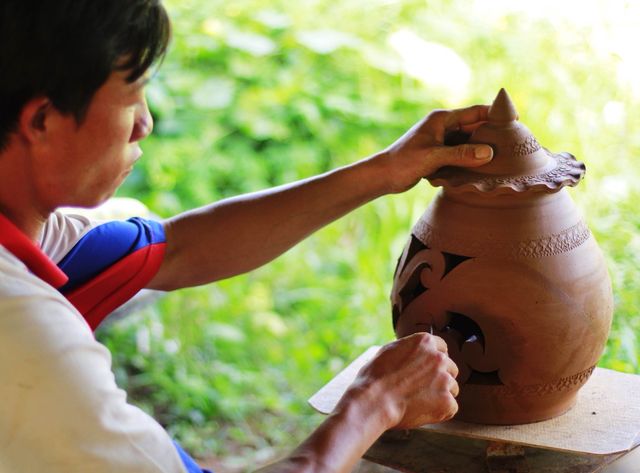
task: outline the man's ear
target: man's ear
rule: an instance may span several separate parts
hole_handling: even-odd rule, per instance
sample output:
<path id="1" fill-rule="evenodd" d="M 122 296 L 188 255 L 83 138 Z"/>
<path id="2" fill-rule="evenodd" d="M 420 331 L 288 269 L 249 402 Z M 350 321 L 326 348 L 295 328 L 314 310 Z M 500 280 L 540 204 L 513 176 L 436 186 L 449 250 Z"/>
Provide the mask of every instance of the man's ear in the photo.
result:
<path id="1" fill-rule="evenodd" d="M 19 128 L 18 132 L 27 140 L 31 142 L 41 141 L 45 136 L 47 129 L 47 121 L 54 109 L 53 105 L 49 99 L 45 97 L 38 97 L 30 100 L 23 106 L 19 120 Z"/>

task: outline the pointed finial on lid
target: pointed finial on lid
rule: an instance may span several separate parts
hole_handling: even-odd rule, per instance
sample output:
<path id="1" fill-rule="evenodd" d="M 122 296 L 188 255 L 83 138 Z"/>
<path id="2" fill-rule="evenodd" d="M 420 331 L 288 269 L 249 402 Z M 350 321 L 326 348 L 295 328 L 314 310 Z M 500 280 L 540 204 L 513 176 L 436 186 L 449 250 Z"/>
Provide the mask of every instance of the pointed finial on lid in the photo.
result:
<path id="1" fill-rule="evenodd" d="M 489 110 L 488 117 L 490 122 L 508 122 L 518 120 L 519 116 L 509 96 L 504 88 L 501 88 Z"/>

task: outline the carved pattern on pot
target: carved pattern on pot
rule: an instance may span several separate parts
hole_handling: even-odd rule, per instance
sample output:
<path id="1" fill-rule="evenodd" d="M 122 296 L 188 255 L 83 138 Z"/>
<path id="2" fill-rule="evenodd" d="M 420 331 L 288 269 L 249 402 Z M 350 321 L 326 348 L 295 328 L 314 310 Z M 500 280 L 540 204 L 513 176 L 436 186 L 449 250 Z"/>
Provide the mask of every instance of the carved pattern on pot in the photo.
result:
<path id="1" fill-rule="evenodd" d="M 472 170 L 460 170 L 445 166 L 428 178 L 433 186 L 445 186 L 450 190 L 461 192 L 475 192 L 499 194 L 506 193 L 522 193 L 528 191 L 554 192 L 566 186 L 576 186 L 585 174 L 585 167 L 583 163 L 577 161 L 574 156 L 568 153 L 560 153 L 554 154 L 541 147 L 541 152 L 547 156 L 553 164 L 553 168 L 539 174 L 508 176 L 486 176 Z"/>
<path id="2" fill-rule="evenodd" d="M 420 235 L 422 243 L 431 248 L 446 248 L 453 253 L 461 253 L 465 252 L 475 257 L 483 256 L 511 258 L 537 258 L 565 253 L 578 247 L 589 239 L 591 233 L 585 222 L 581 220 L 576 224 L 561 232 L 536 239 L 521 241 L 502 241 L 491 238 L 477 238 L 471 242 L 467 239 L 454 236 L 448 237 L 439 232 L 424 220 L 420 220 L 414 227 L 413 235 Z"/>
<path id="3" fill-rule="evenodd" d="M 509 397 L 534 396 L 543 396 L 555 393 L 559 393 L 570 390 L 574 390 L 584 385 L 592 374 L 595 368 L 595 365 L 585 370 L 570 376 L 562 378 L 556 382 L 530 385 L 511 385 L 493 386 L 494 392 L 500 396 Z"/>
<path id="4" fill-rule="evenodd" d="M 418 320 L 414 325 L 415 331 L 429 331 L 443 338 L 449 347 L 449 354 L 459 367 L 458 383 L 473 382 L 473 375 L 480 378 L 483 384 L 503 384 L 497 372 L 499 367 L 496 361 L 487 355 L 484 332 L 472 316 L 451 311 L 447 299 L 440 292 L 441 285 L 450 273 L 470 259 L 459 255 L 447 254 L 422 246 L 420 250 L 414 242 L 413 251 L 417 250 L 414 255 L 404 254 L 405 265 L 397 269 L 396 285 L 404 289 L 399 293 L 399 299 L 394 302 L 394 313 L 402 313 L 403 318 Z M 394 325 L 398 322 L 396 318 Z"/>
<path id="5" fill-rule="evenodd" d="M 537 151 L 541 149 L 541 145 L 538 142 L 534 136 L 529 136 L 529 137 L 515 146 L 513 152 L 513 156 L 517 157 L 532 154 Z"/>
<path id="6" fill-rule="evenodd" d="M 557 166 L 552 170 L 541 174 L 502 178 L 488 178 L 480 181 L 488 186 L 500 184 L 501 185 L 522 185 L 531 186 L 541 184 L 549 185 L 549 180 L 556 184 L 565 183 L 570 185 L 577 184 L 583 176 L 586 167 L 581 163 L 576 164 L 575 157 L 567 153 L 559 153 L 554 155 L 545 149 L 545 153 L 557 160 Z"/>
<path id="7" fill-rule="evenodd" d="M 493 424 L 509 424 L 539 421 L 565 413 L 575 402 L 578 389 L 587 381 L 604 347 L 611 322 L 613 299 L 606 265 L 594 239 L 564 187 L 576 185 L 584 175 L 585 166 L 568 153 L 553 154 L 541 146 L 525 126 L 517 122 L 518 115 L 505 90 L 501 91 L 488 112 L 488 122 L 475 129 L 467 142 L 491 144 L 495 158 L 488 164 L 472 169 L 445 167 L 428 177 L 431 184 L 443 187 L 414 227 L 397 265 L 391 297 L 394 329 L 399 338 L 418 331 L 432 332 L 446 340 L 451 358 L 458 364 L 460 390 L 458 420 Z"/>

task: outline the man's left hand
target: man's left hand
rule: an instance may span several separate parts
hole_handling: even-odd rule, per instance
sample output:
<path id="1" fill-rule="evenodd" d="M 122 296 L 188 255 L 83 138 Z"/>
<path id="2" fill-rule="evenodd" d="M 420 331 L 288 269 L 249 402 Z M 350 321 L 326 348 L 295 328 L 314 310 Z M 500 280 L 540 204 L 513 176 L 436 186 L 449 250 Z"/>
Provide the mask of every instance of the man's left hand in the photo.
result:
<path id="1" fill-rule="evenodd" d="M 385 179 L 388 181 L 388 193 L 403 192 L 414 186 L 422 178 L 431 174 L 441 167 L 447 165 L 465 167 L 477 167 L 485 164 L 493 158 L 493 150 L 489 145 L 479 144 L 465 144 L 454 146 L 445 146 L 445 134 L 452 132 L 471 133 L 487 120 L 489 105 L 477 105 L 466 108 L 451 110 L 435 110 L 417 123 L 395 142 L 378 155 L 373 158 L 383 165 Z"/>

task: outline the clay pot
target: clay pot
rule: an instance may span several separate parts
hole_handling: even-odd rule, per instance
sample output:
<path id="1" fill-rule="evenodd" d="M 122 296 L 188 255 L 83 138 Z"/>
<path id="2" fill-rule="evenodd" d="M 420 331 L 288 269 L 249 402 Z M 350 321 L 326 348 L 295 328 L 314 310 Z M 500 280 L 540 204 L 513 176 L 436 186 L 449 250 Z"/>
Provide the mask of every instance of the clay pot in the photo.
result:
<path id="1" fill-rule="evenodd" d="M 490 108 L 489 121 L 478 128 L 467 141 L 471 143 L 486 143 L 494 148 L 494 159 L 486 165 L 475 169 L 443 168 L 428 178 L 431 184 L 443 188 L 417 223 L 398 263 L 392 293 L 394 329 L 398 337 L 421 331 L 431 331 L 447 341 L 450 355 L 459 367 L 459 420 L 489 424 L 517 424 L 544 420 L 564 413 L 575 403 L 578 390 L 587 381 L 601 354 L 609 332 L 613 308 L 611 285 L 601 252 L 565 187 L 576 185 L 584 175 L 585 166 L 568 153 L 553 154 L 541 146 L 527 128 L 521 124 L 511 100 L 503 88 Z"/>

